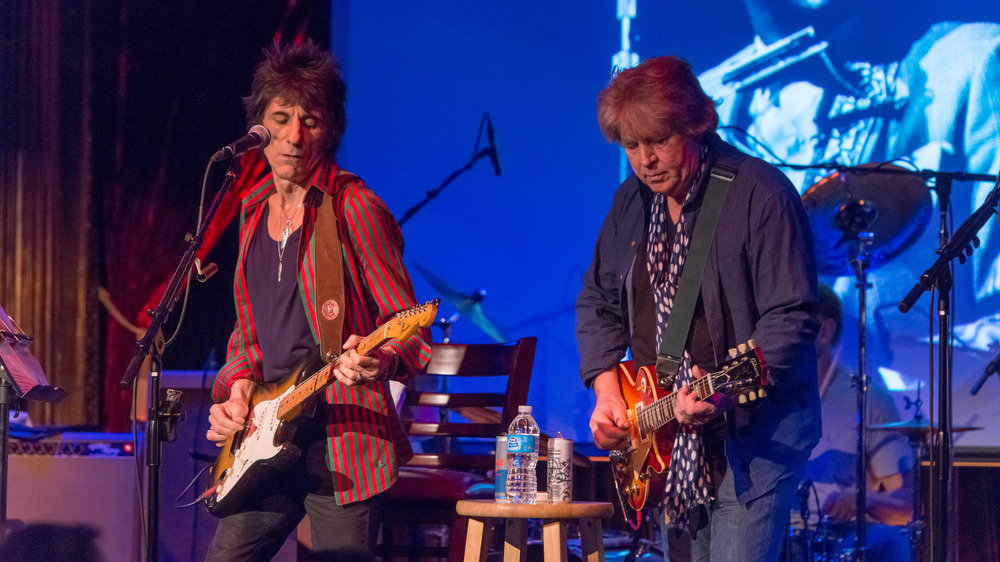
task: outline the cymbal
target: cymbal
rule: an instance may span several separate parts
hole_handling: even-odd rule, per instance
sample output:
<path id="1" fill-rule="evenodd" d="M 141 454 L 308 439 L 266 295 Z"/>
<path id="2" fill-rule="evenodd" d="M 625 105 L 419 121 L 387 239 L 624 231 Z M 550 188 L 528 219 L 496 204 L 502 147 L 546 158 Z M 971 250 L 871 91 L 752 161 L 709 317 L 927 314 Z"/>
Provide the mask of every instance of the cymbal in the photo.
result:
<path id="1" fill-rule="evenodd" d="M 877 425 L 869 426 L 868 430 L 888 430 L 895 431 L 912 436 L 927 436 L 931 433 L 930 420 L 925 418 L 920 418 L 903 421 Z M 984 428 L 967 426 L 953 425 L 951 429 L 953 433 L 980 430 Z"/>
<path id="2" fill-rule="evenodd" d="M 845 172 L 836 172 L 822 179 L 807 190 L 802 197 L 813 231 L 818 270 L 821 275 L 853 275 L 852 263 L 858 254 L 858 233 L 871 231 L 873 238 L 869 250 L 869 269 L 875 269 L 894 258 L 915 242 L 927 226 L 932 208 L 930 192 L 921 176 L 891 164 L 869 163 Z"/>
<path id="3" fill-rule="evenodd" d="M 470 295 L 459 292 L 440 277 L 418 263 L 413 263 L 414 267 L 440 295 L 443 299 L 450 303 L 461 315 L 467 318 L 475 325 L 496 342 L 501 343 L 508 341 L 506 335 L 491 322 L 486 316 L 481 303 L 485 295 L 485 290 Z"/>

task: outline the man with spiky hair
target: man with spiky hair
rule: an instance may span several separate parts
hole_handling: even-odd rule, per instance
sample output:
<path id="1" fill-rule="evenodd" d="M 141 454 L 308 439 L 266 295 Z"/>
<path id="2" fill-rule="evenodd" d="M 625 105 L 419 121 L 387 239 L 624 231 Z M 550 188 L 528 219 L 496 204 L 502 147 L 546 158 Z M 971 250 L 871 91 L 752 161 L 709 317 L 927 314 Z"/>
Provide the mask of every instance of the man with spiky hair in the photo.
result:
<path id="1" fill-rule="evenodd" d="M 207 438 L 220 443 L 245 427 L 255 385 L 282 380 L 321 343 L 324 321 L 342 321 L 334 349 L 343 352 L 332 371 L 336 380 L 324 390 L 316 412 L 295 434 L 295 445 L 303 452 L 293 467 L 271 473 L 234 514 L 222 518 L 209 551 L 208 560 L 270 560 L 305 514 L 310 515 L 313 550 L 334 553 L 374 552 L 386 491 L 397 478 L 399 467 L 413 454 L 389 393 L 389 380 L 405 380 L 426 366 L 430 353 L 428 329 L 402 342 L 394 338 L 364 357 L 353 348 L 359 341 L 393 316 L 416 305 L 412 282 L 402 260 L 403 242 L 399 226 L 382 200 L 358 177 L 340 168 L 334 159 L 346 126 L 345 86 L 334 56 L 310 42 L 298 45 L 271 46 L 255 71 L 251 94 L 244 99 L 249 122 L 267 127 L 272 140 L 262 149 L 271 171 L 243 198 L 240 217 L 240 253 L 235 274 L 236 327 L 229 341 L 227 359 L 215 381 Z M 321 236 L 332 240 L 337 265 L 324 273 Z M 326 299 L 331 277 L 340 277 L 339 298 Z M 338 267 L 342 275 L 329 275 Z M 326 219 L 329 229 L 318 226 Z"/>

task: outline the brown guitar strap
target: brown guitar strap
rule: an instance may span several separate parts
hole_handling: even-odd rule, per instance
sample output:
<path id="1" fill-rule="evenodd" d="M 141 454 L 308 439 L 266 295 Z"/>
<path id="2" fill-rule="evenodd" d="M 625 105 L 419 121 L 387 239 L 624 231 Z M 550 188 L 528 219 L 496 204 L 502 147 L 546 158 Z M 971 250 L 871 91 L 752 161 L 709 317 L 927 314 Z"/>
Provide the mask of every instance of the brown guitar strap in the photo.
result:
<path id="1" fill-rule="evenodd" d="M 315 229 L 316 305 L 319 312 L 318 320 L 320 348 L 323 359 L 329 363 L 341 354 L 343 341 L 343 318 L 345 298 L 343 261 L 341 244 L 339 233 L 336 203 L 343 185 L 357 177 L 352 174 L 338 169 L 333 194 L 323 194 L 322 203 L 317 211 Z"/>

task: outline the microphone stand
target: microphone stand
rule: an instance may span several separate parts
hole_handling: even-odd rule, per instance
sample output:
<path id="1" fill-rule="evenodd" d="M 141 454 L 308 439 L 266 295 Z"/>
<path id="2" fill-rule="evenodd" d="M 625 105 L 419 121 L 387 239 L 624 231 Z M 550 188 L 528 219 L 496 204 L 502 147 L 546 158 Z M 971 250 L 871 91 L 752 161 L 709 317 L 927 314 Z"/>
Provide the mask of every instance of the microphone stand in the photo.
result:
<path id="1" fill-rule="evenodd" d="M 866 296 L 868 287 L 867 272 L 869 264 L 869 250 L 873 240 L 873 232 L 859 232 L 858 236 L 858 253 L 852 264 L 857 279 L 859 314 L 859 368 L 856 380 L 857 389 L 858 431 L 856 470 L 856 539 L 854 549 L 854 560 L 861 562 L 866 560 L 867 542 L 866 544 L 867 517 L 866 492 L 868 455 L 866 446 L 867 438 L 867 400 L 869 380 L 867 373 L 866 340 L 867 323 L 866 322 L 867 312 Z"/>
<path id="2" fill-rule="evenodd" d="M 978 380 L 970 390 L 970 394 L 974 396 L 978 393 L 987 380 L 991 375 L 998 374 L 998 366 L 1000 366 L 1000 354 L 998 354 L 988 365 L 984 371 L 983 375 Z"/>
<path id="3" fill-rule="evenodd" d="M 150 406 L 148 411 L 145 454 L 147 467 L 146 562 L 156 562 L 158 554 L 159 475 L 161 446 L 161 434 L 172 434 L 171 425 L 180 414 L 174 405 L 168 405 L 166 413 L 161 413 L 160 394 L 160 377 L 162 369 L 162 354 L 164 347 L 161 329 L 176 301 L 184 280 L 188 275 L 196 257 L 196 252 L 202 245 L 205 233 L 223 198 L 237 178 L 240 170 L 239 158 L 233 158 L 219 191 L 195 234 L 185 236 L 189 246 L 182 258 L 159 304 L 152 314 L 152 320 L 143 337 L 137 344 L 136 351 L 120 383 L 121 388 L 130 389 L 146 356 L 151 354 L 151 368 L 148 394 L 150 398 Z"/>
<path id="4" fill-rule="evenodd" d="M 496 149 L 495 145 L 492 142 L 489 147 L 474 152 L 473 156 L 468 163 L 453 172 L 444 180 L 440 186 L 435 189 L 426 192 L 425 197 L 416 204 L 409 208 L 398 222 L 400 227 L 422 208 L 441 193 L 445 188 L 461 174 L 471 169 L 476 162 L 483 158 L 491 156 Z M 476 145 L 478 146 L 478 140 L 481 139 L 483 126 L 489 116 L 485 115 L 481 121 Z"/>
<path id="5" fill-rule="evenodd" d="M 949 241 L 946 228 L 946 216 L 952 181 L 997 181 L 997 177 L 978 174 L 936 173 L 941 222 L 939 256 L 932 266 L 921 275 L 919 280 L 899 305 L 899 309 L 903 314 L 909 311 L 923 292 L 936 288 L 938 296 L 938 316 L 939 404 L 937 433 L 932 432 L 931 473 L 932 490 L 929 513 L 931 521 L 931 558 L 940 562 L 949 562 L 952 558 L 950 495 L 952 456 L 952 428 L 951 389 L 952 385 L 951 342 L 951 310 L 950 293 L 954 282 L 950 265 L 955 258 L 964 264 L 966 256 L 971 256 L 974 247 L 980 246 L 977 234 L 994 214 L 1000 195 L 1000 182 L 996 184 L 984 202 L 957 230 Z"/>

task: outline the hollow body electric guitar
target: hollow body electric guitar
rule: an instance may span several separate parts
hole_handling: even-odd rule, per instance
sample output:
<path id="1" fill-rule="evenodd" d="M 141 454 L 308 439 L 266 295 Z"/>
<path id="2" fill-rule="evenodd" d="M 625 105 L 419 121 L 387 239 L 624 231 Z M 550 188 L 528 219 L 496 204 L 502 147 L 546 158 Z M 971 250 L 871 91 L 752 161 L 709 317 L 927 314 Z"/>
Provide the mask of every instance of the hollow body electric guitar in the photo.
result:
<path id="1" fill-rule="evenodd" d="M 627 413 L 631 427 L 627 448 L 611 452 L 611 465 L 617 491 L 626 520 L 635 530 L 641 522 L 641 512 L 644 507 L 656 505 L 665 489 L 665 471 L 669 467 L 672 449 L 679 424 L 674 415 L 676 394 L 658 388 L 655 366 L 646 366 L 634 371 L 630 361 L 619 364 L 618 379 L 620 392 L 627 405 Z M 762 351 L 751 340 L 746 344 L 740 344 L 739 348 L 730 350 L 730 358 L 719 369 L 696 380 L 689 385 L 700 401 L 719 393 L 744 404 L 766 395 L 766 365 Z"/>
<path id="2" fill-rule="evenodd" d="M 207 509 L 214 515 L 223 517 L 234 513 L 259 484 L 267 472 L 286 468 L 297 460 L 301 452 L 292 442 L 296 426 L 315 411 L 316 395 L 336 380 L 333 370 L 339 362 L 340 357 L 329 363 L 322 361 L 318 349 L 306 357 L 279 382 L 256 385 L 251 399 L 250 410 L 244 429 L 229 437 L 222 445 L 222 450 L 213 467 L 210 485 L 203 495 Z M 354 349 L 364 357 L 391 339 L 406 340 L 420 328 L 431 326 L 440 301 L 435 300 L 399 313 L 359 342 Z"/>

